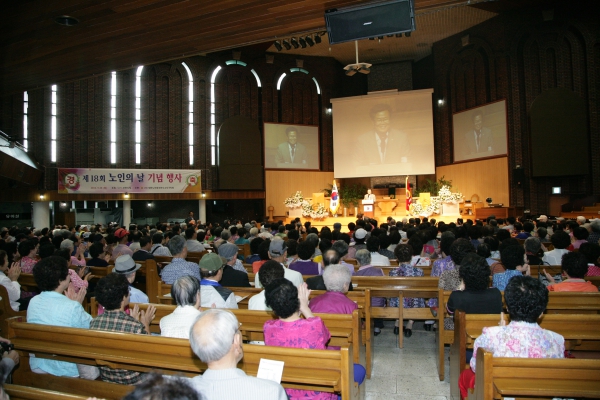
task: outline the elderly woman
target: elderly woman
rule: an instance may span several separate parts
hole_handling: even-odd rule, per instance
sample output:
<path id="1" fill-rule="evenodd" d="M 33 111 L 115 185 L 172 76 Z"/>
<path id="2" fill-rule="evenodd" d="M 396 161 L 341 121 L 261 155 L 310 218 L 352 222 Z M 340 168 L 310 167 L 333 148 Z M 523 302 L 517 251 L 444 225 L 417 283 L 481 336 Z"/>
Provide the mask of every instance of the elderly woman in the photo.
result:
<path id="1" fill-rule="evenodd" d="M 584 278 L 588 271 L 588 265 L 586 255 L 575 252 L 563 255 L 562 264 L 563 274 L 565 278 L 562 282 L 556 283 L 553 277 L 544 270 L 544 273 L 549 282 L 548 289 L 550 291 L 562 291 L 585 292 L 598 292 L 598 288 Z"/>
<path id="2" fill-rule="evenodd" d="M 496 288 L 489 288 L 490 266 L 484 258 L 472 253 L 466 255 L 462 261 L 459 270 L 459 276 L 462 282 L 460 290 L 453 291 L 448 300 L 447 305 L 447 310 L 451 315 L 458 309 L 462 310 L 469 314 L 500 314 L 502 311 L 502 299 L 501 292 Z M 449 319 L 448 323 L 445 322 L 445 329 L 454 330 L 454 325 L 453 320 Z"/>
<path id="3" fill-rule="evenodd" d="M 569 252 L 567 248 L 571 243 L 571 239 L 568 233 L 561 230 L 557 230 L 551 237 L 551 242 L 555 249 L 544 253 L 542 260 L 550 265 L 561 265 L 562 257 L 565 254 Z"/>
<path id="4" fill-rule="evenodd" d="M 518 276 L 511 279 L 506 288 L 504 295 L 511 322 L 506 326 L 502 318 L 499 326 L 483 328 L 482 334 L 475 340 L 473 356 L 470 361 L 470 368 L 463 371 L 459 379 L 459 386 L 462 398 L 467 398 L 468 389 L 475 387 L 476 357 L 477 349 L 481 347 L 491 351 L 494 357 L 539 358 L 564 358 L 564 338 L 560 335 L 541 328 L 536 321 L 540 318 L 548 303 L 548 291 L 540 281 L 528 276 Z"/>
<path id="5" fill-rule="evenodd" d="M 362 249 L 357 251 L 355 256 L 360 268 L 355 272 L 354 276 L 384 276 L 382 269 L 371 266 L 371 253 L 366 249 Z M 383 297 L 371 297 L 371 307 L 385 307 L 386 303 L 386 299 Z M 374 319 L 374 332 L 375 336 L 379 335 L 384 325 L 382 319 Z"/>
<path id="6" fill-rule="evenodd" d="M 37 263 L 36 257 L 37 249 L 37 245 L 34 241 L 30 240 L 25 240 L 18 244 L 18 250 L 20 257 L 20 266 L 22 273 L 31 274 L 33 270 L 33 266 Z"/>
<path id="7" fill-rule="evenodd" d="M 525 257 L 525 251 L 523 247 L 519 245 L 511 245 L 501 250 L 501 261 L 506 270 L 505 272 L 499 273 L 493 275 L 493 287 L 503 291 L 508 283 L 509 280 L 515 276 L 524 275 L 522 274 L 530 275 L 530 268 Z"/>
<path id="8" fill-rule="evenodd" d="M 395 256 L 399 264 L 398 268 L 390 271 L 389 275 L 396 277 L 420 277 L 424 276 L 423 269 L 411 266 L 411 261 L 413 253 L 413 250 L 411 246 L 406 244 L 399 244 L 394 251 Z M 404 298 L 403 305 L 404 308 L 421 308 L 425 307 L 425 302 L 423 298 Z M 412 335 L 413 320 L 409 320 L 403 330 L 405 337 L 411 337 Z M 390 307 L 399 307 L 399 299 L 396 297 L 390 299 L 389 303 Z M 394 330 L 394 334 L 399 334 L 399 327 L 397 320 Z"/>
<path id="9" fill-rule="evenodd" d="M 345 265 L 337 264 L 333 264 L 326 267 L 323 273 L 323 279 L 327 292 L 316 297 L 311 300 L 309 306 L 312 311 L 318 313 L 347 314 L 352 314 L 353 311 L 358 308 L 357 304 L 353 301 L 347 298 L 346 295 L 351 284 L 351 273 Z"/>
<path id="10" fill-rule="evenodd" d="M 289 269 L 296 271 L 304 275 L 322 275 L 321 264 L 313 261 L 311 259 L 315 251 L 315 247 L 313 246 L 312 242 L 308 241 L 302 241 L 297 246 L 297 250 L 298 258 L 293 262 L 289 265 Z"/>
<path id="11" fill-rule="evenodd" d="M 309 299 L 310 291 L 304 283 L 298 289 L 288 280 L 283 278 L 274 280 L 266 289 L 266 303 L 274 312 L 278 319 L 265 322 L 264 329 L 265 344 L 271 346 L 290 347 L 312 349 L 326 349 L 331 334 L 319 316 L 315 317 L 309 307 Z M 337 394 L 325 392 L 318 392 L 294 389 L 285 389 L 290 399 L 307 398 L 318 400 L 338 399 Z M 362 383 L 365 373 L 360 374 L 360 369 L 355 364 L 355 381 Z"/>
<path id="12" fill-rule="evenodd" d="M 21 293 L 20 283 L 19 285 L 18 280 L 21 273 L 21 268 L 18 262 L 15 262 L 9 269 L 8 255 L 4 250 L 0 250 L 0 285 L 4 286 L 6 289 L 11 308 L 15 311 L 26 310 L 31 297 L 23 299 L 20 299 Z"/>
<path id="13" fill-rule="evenodd" d="M 600 276 L 600 245 L 593 243 L 588 243 L 581 244 L 579 251 L 579 253 L 584 255 L 586 257 L 588 265 L 588 273 L 584 276 Z"/>
<path id="14" fill-rule="evenodd" d="M 78 244 L 77 251 L 74 256 L 72 254 L 75 249 L 75 241 L 68 239 L 66 239 L 61 242 L 60 247 L 61 250 L 68 250 L 70 257 L 70 264 L 74 266 L 86 266 L 85 255 L 84 257 L 85 248 L 85 244 Z"/>
<path id="15" fill-rule="evenodd" d="M 541 258 L 542 252 L 542 245 L 540 239 L 537 237 L 530 237 L 525 240 L 524 245 L 527 260 L 530 265 L 542 265 L 543 263 Z"/>

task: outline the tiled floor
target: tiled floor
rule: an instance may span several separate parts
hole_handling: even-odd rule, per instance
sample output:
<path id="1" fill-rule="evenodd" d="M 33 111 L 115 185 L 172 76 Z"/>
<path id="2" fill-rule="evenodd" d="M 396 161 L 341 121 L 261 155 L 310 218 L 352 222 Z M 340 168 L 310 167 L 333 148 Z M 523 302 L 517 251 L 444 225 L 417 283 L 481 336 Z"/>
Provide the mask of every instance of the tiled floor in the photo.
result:
<path id="1" fill-rule="evenodd" d="M 404 348 L 400 349 L 397 345 L 397 336 L 393 334 L 394 321 L 385 321 L 385 327 L 380 335 L 374 338 L 374 365 L 371 379 L 366 381 L 366 400 L 394 400 L 401 399 L 424 400 L 443 400 L 450 399 L 449 371 L 448 358 L 449 348 L 446 349 L 445 381 L 439 381 L 436 363 L 436 353 L 435 332 L 428 332 L 423 330 L 423 323 L 415 321 L 412 337 L 404 339 Z"/>

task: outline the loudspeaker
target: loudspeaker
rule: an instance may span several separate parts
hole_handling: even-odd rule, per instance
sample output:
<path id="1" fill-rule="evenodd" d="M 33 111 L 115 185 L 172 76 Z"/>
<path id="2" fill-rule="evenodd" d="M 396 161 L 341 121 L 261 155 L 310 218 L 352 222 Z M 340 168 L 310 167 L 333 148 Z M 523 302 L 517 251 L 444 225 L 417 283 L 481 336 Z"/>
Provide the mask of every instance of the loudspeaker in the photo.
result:
<path id="1" fill-rule="evenodd" d="M 514 169 L 513 170 L 513 180 L 515 184 L 520 186 L 524 182 L 525 178 L 525 170 L 522 168 L 516 168 Z"/>
<path id="2" fill-rule="evenodd" d="M 326 11 L 325 18 L 327 26 L 328 36 L 330 44 L 334 44 L 380 36 L 390 35 L 399 33 L 415 31 L 414 5 L 414 0 L 397 0 L 357 7 L 351 7 L 340 9 L 335 9 Z"/>

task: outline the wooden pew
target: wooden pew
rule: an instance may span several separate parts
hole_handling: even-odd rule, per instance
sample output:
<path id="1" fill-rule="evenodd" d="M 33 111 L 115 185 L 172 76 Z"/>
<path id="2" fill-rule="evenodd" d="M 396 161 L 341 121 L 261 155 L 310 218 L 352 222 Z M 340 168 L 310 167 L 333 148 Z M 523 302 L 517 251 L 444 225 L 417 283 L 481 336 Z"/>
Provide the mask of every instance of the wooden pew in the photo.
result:
<path id="1" fill-rule="evenodd" d="M 468 395 L 469 400 L 534 397 L 555 398 L 600 398 L 600 382 L 598 378 L 600 371 L 600 360 L 578 359 L 533 359 L 494 357 L 490 351 L 480 348 L 477 353 L 477 370 L 475 388 L 473 393 Z"/>
<path id="2" fill-rule="evenodd" d="M 0 329 L 1 335 L 6 335 L 8 330 L 7 319 L 12 317 L 21 316 L 25 317 L 28 311 L 14 311 L 10 305 L 8 293 L 4 286 L 0 285 L 0 296 L 2 300 L 0 302 Z"/>
<path id="3" fill-rule="evenodd" d="M 238 302 L 238 308 L 247 309 L 249 300 L 253 295 L 260 293 L 263 289 L 259 288 L 249 287 L 227 287 L 237 295 L 245 298 Z M 158 296 L 157 295 L 158 301 L 155 303 L 170 305 L 174 305 L 175 303 L 171 296 L 171 289 L 172 285 L 164 283 L 160 280 L 158 280 L 156 285 Z"/>
<path id="4" fill-rule="evenodd" d="M 244 260 L 249 256 L 251 255 L 250 247 L 249 243 L 245 243 L 247 244 L 237 244 L 238 249 L 238 253 L 244 257 Z"/>
<path id="5" fill-rule="evenodd" d="M 77 395 L 61 392 L 30 387 L 11 384 L 4 384 L 3 387 L 4 391 L 9 395 L 11 400 L 84 400 L 88 399 L 88 396 L 82 395 Z"/>
<path id="6" fill-rule="evenodd" d="M 16 384 L 56 390 L 57 387 L 70 393 L 110 399 L 120 399 L 131 390 L 131 386 L 72 378 L 35 374 L 29 370 L 29 353 L 34 353 L 38 357 L 90 365 L 107 366 L 144 372 L 159 368 L 162 374 L 180 374 L 191 377 L 202 373 L 208 367 L 192 353 L 188 340 L 153 336 L 70 328 L 25 323 L 19 317 L 9 320 L 9 338 L 20 353 L 21 364 L 13 374 L 13 380 Z M 342 400 L 359 399 L 358 385 L 354 383 L 352 349 L 343 347 L 339 350 L 315 350 L 243 344 L 244 359 L 237 365 L 249 375 L 256 376 L 261 357 L 285 362 L 282 380 L 283 387 L 341 393 Z"/>
<path id="7" fill-rule="evenodd" d="M 18 281 L 21 286 L 22 291 L 29 292 L 34 292 L 39 293 L 39 290 L 37 284 L 34 279 L 33 274 L 29 274 L 21 273 L 18 279 Z"/>
<path id="8" fill-rule="evenodd" d="M 454 342 L 451 347 L 450 356 L 450 374 L 451 394 L 453 398 L 459 398 L 458 381 L 460 373 L 468 364 L 469 360 L 466 359 L 466 349 L 472 349 L 475 339 L 480 336 L 484 327 L 497 326 L 499 322 L 500 316 L 496 314 L 467 314 L 458 309 L 454 316 L 455 325 L 454 336 Z M 600 350 L 600 315 L 576 314 L 545 314 L 538 322 L 542 328 L 558 333 L 565 338 L 565 349 L 570 350 L 574 349 L 591 350 Z M 508 325 L 509 317 L 505 313 L 505 320 Z"/>

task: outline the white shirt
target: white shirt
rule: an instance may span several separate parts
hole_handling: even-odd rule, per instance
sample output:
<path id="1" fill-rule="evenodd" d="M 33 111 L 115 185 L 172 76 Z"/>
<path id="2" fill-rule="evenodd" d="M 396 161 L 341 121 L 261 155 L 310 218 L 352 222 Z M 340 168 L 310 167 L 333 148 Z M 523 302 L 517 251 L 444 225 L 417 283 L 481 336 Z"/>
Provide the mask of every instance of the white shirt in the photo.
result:
<path id="1" fill-rule="evenodd" d="M 200 313 L 200 311 L 191 305 L 179 306 L 170 314 L 164 317 L 160 321 L 161 336 L 176 338 L 182 338 L 189 339 L 189 335 L 191 327 L 195 322 Z"/>
<path id="2" fill-rule="evenodd" d="M 205 246 L 197 240 L 196 240 L 191 239 L 186 241 L 186 247 L 188 252 L 201 252 L 205 250 Z"/>
<path id="3" fill-rule="evenodd" d="M 371 265 L 374 266 L 390 266 L 390 262 L 389 258 L 380 254 L 376 252 L 371 252 Z"/>
<path id="4" fill-rule="evenodd" d="M 130 302 L 133 303 L 149 303 L 149 299 L 147 295 L 145 293 L 138 289 L 132 286 L 130 286 Z"/>
<path id="5" fill-rule="evenodd" d="M 271 308 L 266 305 L 265 302 L 265 290 L 263 290 L 263 291 L 251 297 L 248 304 L 248 309 L 250 310 L 254 310 L 271 311 Z"/>
<path id="6" fill-rule="evenodd" d="M 139 242 L 132 242 L 128 248 L 134 252 L 140 249 L 141 247 Z"/>
<path id="7" fill-rule="evenodd" d="M 544 252 L 544 257 L 543 255 L 542 261 L 546 262 L 550 265 L 562 265 L 562 256 L 570 251 L 563 249 L 555 249 L 547 252 Z"/>
<path id="8" fill-rule="evenodd" d="M 243 370 L 235 368 L 230 369 L 216 370 L 207 369 L 203 374 L 190 379 L 189 383 L 195 390 L 201 394 L 204 399 L 217 400 L 235 400 L 239 399 L 250 400 L 287 400 L 288 396 L 282 386 L 273 381 L 247 376 Z"/>
<path id="9" fill-rule="evenodd" d="M 155 256 L 172 256 L 172 255 L 167 247 L 160 244 L 154 244 L 151 249 L 150 253 L 154 255 Z"/>
<path id="10" fill-rule="evenodd" d="M 293 286 L 299 287 L 304 281 L 301 273 L 289 269 L 282 264 L 282 265 L 284 269 L 284 278 L 290 281 L 295 285 Z M 259 275 L 258 271 L 255 275 L 255 288 L 262 288 L 262 284 L 261 286 L 259 279 Z"/>
<path id="11" fill-rule="evenodd" d="M 233 292 L 224 300 L 220 293 L 218 292 L 216 288 L 210 285 L 201 285 L 201 307 L 211 308 L 213 303 L 217 308 L 238 309 L 237 301 Z"/>
<path id="12" fill-rule="evenodd" d="M 16 301 L 21 298 L 20 297 L 21 292 L 20 285 L 17 281 L 11 281 L 4 273 L 0 271 L 0 285 L 4 286 L 7 290 L 10 303 L 11 307 L 14 311 L 19 311 L 20 304 Z"/>

